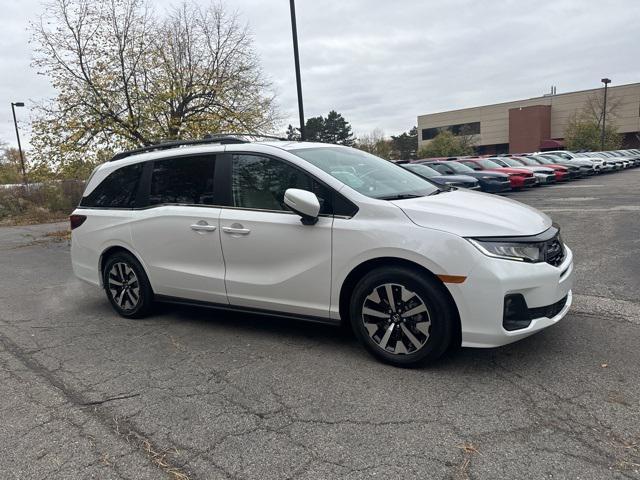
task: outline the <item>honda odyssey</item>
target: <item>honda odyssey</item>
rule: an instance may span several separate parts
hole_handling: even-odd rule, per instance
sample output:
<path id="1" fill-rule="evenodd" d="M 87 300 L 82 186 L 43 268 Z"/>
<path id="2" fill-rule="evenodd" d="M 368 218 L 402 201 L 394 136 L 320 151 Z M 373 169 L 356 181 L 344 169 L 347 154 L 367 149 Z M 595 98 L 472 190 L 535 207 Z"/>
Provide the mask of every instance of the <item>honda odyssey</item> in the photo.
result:
<path id="1" fill-rule="evenodd" d="M 150 314 L 154 302 L 175 302 L 340 324 L 350 323 L 358 339 L 376 358 L 398 366 L 415 366 L 436 359 L 451 346 L 495 347 L 519 340 L 552 325 L 565 316 L 572 302 L 573 263 L 571 250 L 562 242 L 559 229 L 546 214 L 512 200 L 465 189 L 441 188 L 395 164 L 359 150 L 337 145 L 283 141 L 247 142 L 238 137 L 222 136 L 207 140 L 162 144 L 120 154 L 96 168 L 88 182 L 82 200 L 71 216 L 73 270 L 78 277 L 105 290 L 107 298 L 118 315 L 135 318 Z"/>

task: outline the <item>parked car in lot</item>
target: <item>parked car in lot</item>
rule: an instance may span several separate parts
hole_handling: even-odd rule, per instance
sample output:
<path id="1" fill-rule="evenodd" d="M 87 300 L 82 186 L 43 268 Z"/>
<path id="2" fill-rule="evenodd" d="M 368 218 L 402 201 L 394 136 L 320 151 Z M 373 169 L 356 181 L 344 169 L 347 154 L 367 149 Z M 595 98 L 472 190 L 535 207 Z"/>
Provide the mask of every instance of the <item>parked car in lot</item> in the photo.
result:
<path id="1" fill-rule="evenodd" d="M 520 168 L 504 167 L 490 160 L 483 158 L 461 158 L 457 161 L 477 171 L 484 171 L 505 173 L 508 175 L 512 189 L 520 189 L 526 187 L 532 187 L 537 185 L 538 183 L 532 172 L 528 170 Z"/>
<path id="2" fill-rule="evenodd" d="M 561 182 L 570 180 L 576 178 L 578 169 L 577 167 L 570 167 L 576 172 L 570 172 L 569 167 L 565 166 L 557 165 L 550 162 L 548 164 L 544 164 L 532 158 L 528 158 L 527 156 L 513 156 L 511 158 L 520 164 L 527 166 L 535 167 L 540 166 L 551 169 L 554 173 L 557 182 Z"/>
<path id="3" fill-rule="evenodd" d="M 402 167 L 410 171 L 439 185 L 454 187 L 460 187 L 475 190 L 481 189 L 480 188 L 478 180 L 470 176 L 453 174 L 451 175 L 444 175 L 424 164 L 403 162 L 395 162 Z"/>
<path id="4" fill-rule="evenodd" d="M 421 160 L 417 162 L 427 165 L 440 173 L 444 175 L 461 175 L 470 176 L 478 180 L 481 190 L 490 193 L 501 193 L 511 191 L 511 183 L 507 174 L 494 172 L 488 172 L 484 171 L 478 172 L 467 166 L 455 161 L 433 160 Z"/>
<path id="5" fill-rule="evenodd" d="M 541 156 L 533 155 L 525 155 L 518 157 L 519 160 L 529 162 L 534 162 L 539 165 L 547 166 L 556 170 L 556 174 L 558 173 L 558 169 L 560 169 L 560 172 L 565 174 L 565 179 L 573 180 L 585 176 L 586 174 L 581 172 L 580 167 L 574 165 L 568 164 L 558 164 L 547 158 Z"/>
<path id="6" fill-rule="evenodd" d="M 443 189 L 395 164 L 353 148 L 316 143 L 281 141 L 247 142 L 236 136 L 218 136 L 208 140 L 162 144 L 119 154 L 93 171 L 79 205 L 70 218 L 72 230 L 71 260 L 76 276 L 103 289 L 114 310 L 124 317 L 142 317 L 150 313 L 154 302 L 166 301 L 335 323 L 348 322 L 366 349 L 381 360 L 400 366 L 412 366 L 436 359 L 450 346 L 493 347 L 519 340 L 560 321 L 572 303 L 573 257 L 549 216 L 519 202 L 464 189 Z"/>
<path id="7" fill-rule="evenodd" d="M 546 152 L 540 152 L 540 154 L 552 160 L 562 161 L 566 163 L 578 166 L 588 175 L 602 172 L 608 170 L 605 168 L 606 162 L 601 158 L 590 158 L 581 154 L 579 155 L 569 151 L 548 151 Z M 591 167 L 586 169 L 582 167 Z"/>
<path id="8" fill-rule="evenodd" d="M 580 154 L 584 157 L 582 158 L 587 158 L 592 161 L 596 163 L 600 163 L 602 165 L 606 165 L 610 167 L 612 171 L 616 171 L 624 169 L 624 162 L 619 159 L 613 158 L 606 155 L 602 152 L 585 152 Z"/>
<path id="9" fill-rule="evenodd" d="M 555 163 L 562 164 L 573 165 L 578 167 L 583 175 L 586 176 L 593 175 L 599 172 L 600 168 L 598 163 L 592 160 L 582 159 L 577 159 L 575 158 L 569 159 L 557 154 L 552 154 L 544 152 L 544 153 L 536 155 L 550 160 Z"/>
<path id="10" fill-rule="evenodd" d="M 519 168 L 528 170 L 533 173 L 537 180 L 538 185 L 547 185 L 556 183 L 556 175 L 553 169 L 538 165 L 534 166 L 527 165 L 513 158 L 507 157 L 489 157 L 488 159 L 496 163 L 502 167 L 509 168 Z"/>

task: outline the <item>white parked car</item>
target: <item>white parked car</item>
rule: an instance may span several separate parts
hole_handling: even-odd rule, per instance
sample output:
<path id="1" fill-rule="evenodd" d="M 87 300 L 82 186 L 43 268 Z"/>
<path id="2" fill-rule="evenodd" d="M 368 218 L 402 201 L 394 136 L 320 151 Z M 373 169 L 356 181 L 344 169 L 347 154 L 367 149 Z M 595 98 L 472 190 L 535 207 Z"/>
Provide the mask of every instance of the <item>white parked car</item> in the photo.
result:
<path id="1" fill-rule="evenodd" d="M 561 161 L 565 161 L 569 164 L 580 166 L 588 166 L 593 167 L 595 173 L 599 173 L 613 170 L 614 168 L 606 159 L 599 157 L 593 157 L 586 154 L 578 154 L 570 151 L 562 150 L 552 151 L 539 152 L 539 154 L 547 157 L 552 156 Z"/>
<path id="2" fill-rule="evenodd" d="M 335 323 L 349 322 L 365 347 L 379 359 L 402 367 L 420 364 L 439 357 L 449 346 L 494 347 L 519 340 L 558 322 L 568 312 L 572 300 L 573 266 L 571 250 L 563 244 L 558 229 L 545 214 L 515 201 L 463 189 L 442 189 L 399 166 L 358 150 L 336 145 L 281 141 L 242 143 L 232 136 L 213 140 L 165 144 L 134 152 L 125 152 L 97 168 L 90 178 L 79 207 L 72 213 L 72 262 L 75 275 L 89 283 L 102 286 L 115 311 L 127 318 L 147 315 L 155 301 L 177 302 Z"/>

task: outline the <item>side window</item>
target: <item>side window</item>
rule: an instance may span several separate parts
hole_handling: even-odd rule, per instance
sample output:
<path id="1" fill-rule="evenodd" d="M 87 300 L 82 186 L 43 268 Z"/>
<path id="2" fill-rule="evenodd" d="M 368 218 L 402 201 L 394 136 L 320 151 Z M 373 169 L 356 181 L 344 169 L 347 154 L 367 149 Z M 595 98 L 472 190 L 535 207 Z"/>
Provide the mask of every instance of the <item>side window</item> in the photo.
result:
<path id="1" fill-rule="evenodd" d="M 301 170 L 283 161 L 257 155 L 233 154 L 232 159 L 232 195 L 234 207 L 270 210 L 277 210 L 290 211 L 284 203 L 284 194 L 287 189 L 294 188 L 311 191 L 317 195 L 320 201 L 321 207 L 320 213 L 332 213 L 331 206 L 331 192 Z"/>
<path id="2" fill-rule="evenodd" d="M 137 191 L 142 171 L 142 163 L 138 163 L 119 168 L 110 174 L 87 196 L 82 198 L 80 206 L 89 207 L 130 208 L 135 206 Z"/>
<path id="3" fill-rule="evenodd" d="M 473 169 L 474 170 L 481 170 L 482 168 L 476 164 L 472 162 L 459 162 Z"/>
<path id="4" fill-rule="evenodd" d="M 180 157 L 155 161 L 153 166 L 149 198 L 149 206 L 164 204 L 210 205 L 214 204 L 213 189 L 213 184 L 215 161 L 215 156 L 202 156 Z"/>

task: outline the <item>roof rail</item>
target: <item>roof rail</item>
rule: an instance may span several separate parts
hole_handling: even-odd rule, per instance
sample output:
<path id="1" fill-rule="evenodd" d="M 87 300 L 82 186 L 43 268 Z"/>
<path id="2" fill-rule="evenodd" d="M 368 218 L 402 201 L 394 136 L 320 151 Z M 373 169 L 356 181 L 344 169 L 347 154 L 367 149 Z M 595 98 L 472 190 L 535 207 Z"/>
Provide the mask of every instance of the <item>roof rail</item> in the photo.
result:
<path id="1" fill-rule="evenodd" d="M 243 132 L 239 133 L 235 132 L 230 132 L 228 133 L 221 133 L 209 134 L 205 135 L 204 139 L 214 139 L 222 137 L 249 137 L 253 139 L 259 139 L 259 138 L 275 140 L 284 141 L 293 141 L 286 138 L 272 135 L 264 135 L 260 134 Z"/>
<path id="2" fill-rule="evenodd" d="M 207 144 L 233 144 L 248 143 L 251 141 L 239 137 L 264 138 L 282 140 L 288 139 L 269 135 L 265 135 L 246 133 L 219 133 L 217 134 L 207 134 L 204 139 L 194 140 L 180 140 L 168 141 L 143 147 L 136 149 L 120 152 L 114 155 L 109 161 L 119 160 L 137 154 L 188 146 Z"/>

